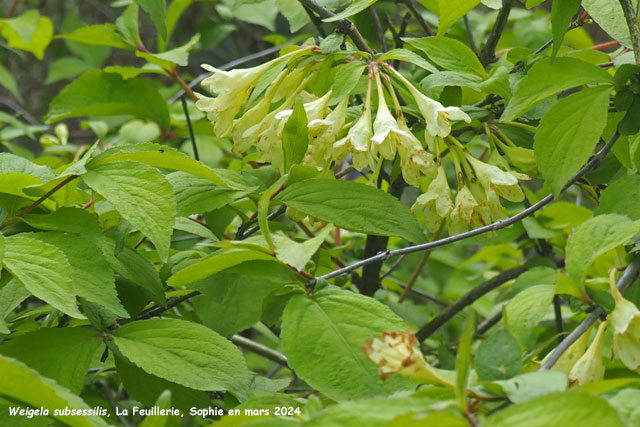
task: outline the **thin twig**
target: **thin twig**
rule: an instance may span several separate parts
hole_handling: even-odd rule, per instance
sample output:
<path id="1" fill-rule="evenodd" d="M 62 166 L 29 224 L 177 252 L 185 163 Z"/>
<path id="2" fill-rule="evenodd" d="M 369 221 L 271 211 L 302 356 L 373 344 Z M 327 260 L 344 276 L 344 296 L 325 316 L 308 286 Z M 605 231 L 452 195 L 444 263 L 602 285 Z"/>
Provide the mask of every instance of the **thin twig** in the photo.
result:
<path id="1" fill-rule="evenodd" d="M 235 344 L 281 365 L 288 366 L 288 361 L 287 357 L 283 354 L 275 350 L 256 342 L 238 334 L 236 334 L 231 337 L 231 341 Z"/>
<path id="2" fill-rule="evenodd" d="M 312 22 L 318 32 L 319 35 L 323 38 L 327 36 L 326 32 L 323 27 L 322 22 L 307 6 L 303 5 L 302 6 Z"/>
<path id="3" fill-rule="evenodd" d="M 369 12 L 371 17 L 372 23 L 376 33 L 382 52 L 387 52 L 389 49 L 386 39 L 385 34 L 379 15 L 375 6 L 369 7 Z"/>
<path id="4" fill-rule="evenodd" d="M 554 311 L 554 317 L 556 328 L 558 335 L 558 344 L 560 344 L 564 338 L 564 328 L 562 314 L 561 310 L 562 302 L 560 295 L 554 295 L 553 299 Z"/>
<path id="5" fill-rule="evenodd" d="M 498 15 L 486 42 L 479 56 L 481 62 L 485 66 L 494 61 L 495 55 L 495 49 L 501 37 L 503 31 L 507 23 L 512 6 L 514 0 L 502 0 L 502 7 L 499 12 Z"/>
<path id="6" fill-rule="evenodd" d="M 171 309 L 188 300 L 196 296 L 201 295 L 201 292 L 197 291 L 193 291 L 189 293 L 179 297 L 174 298 L 167 303 L 166 307 L 158 307 L 149 309 L 140 313 L 136 320 L 140 320 L 147 319 L 160 316 L 166 311 Z"/>
<path id="7" fill-rule="evenodd" d="M 350 19 L 342 19 L 334 22 L 342 32 L 348 35 L 353 41 L 358 49 L 366 52 L 374 56 L 375 54 L 359 31 Z M 314 0 L 298 0 L 303 6 L 307 7 L 323 19 L 330 18 L 336 16 L 335 14 L 318 3 Z"/>
<path id="8" fill-rule="evenodd" d="M 428 36 L 432 36 L 433 32 L 431 28 L 422 15 L 418 9 L 416 4 L 414 0 L 404 0 L 404 2 L 407 6 L 420 25 L 424 32 Z"/>
<path id="9" fill-rule="evenodd" d="M 195 160 L 199 161 L 199 155 L 192 126 L 185 98 L 181 96 L 181 101 L 187 124 L 190 136 L 192 146 Z"/>
<path id="10" fill-rule="evenodd" d="M 475 302 L 475 301 L 489 292 L 501 286 L 505 283 L 517 277 L 528 269 L 524 266 L 520 266 L 504 271 L 497 276 L 477 286 L 457 300 L 452 304 L 442 311 L 434 318 L 417 332 L 416 336 L 421 342 L 430 336 L 449 320 L 465 308 Z"/>
<path id="11" fill-rule="evenodd" d="M 15 11 L 18 4 L 19 2 L 20 4 L 20 0 L 14 0 L 12 6 L 6 16 L 7 20 L 9 18 L 11 18 Z"/>
<path id="12" fill-rule="evenodd" d="M 469 15 L 464 15 L 464 21 L 467 33 L 471 47 L 473 51 L 476 55 L 477 57 L 478 53 L 477 47 L 468 16 Z"/>
<path id="13" fill-rule="evenodd" d="M 635 9 L 631 0 L 619 0 L 622 7 L 626 22 L 630 33 L 636 64 L 640 65 L 640 28 L 637 13 Z"/>
<path id="14" fill-rule="evenodd" d="M 477 338 L 483 335 L 490 329 L 499 322 L 502 318 L 502 309 L 478 324 L 478 325 L 476 330 L 474 334 L 474 338 Z"/>
<path id="15" fill-rule="evenodd" d="M 407 286 L 403 290 L 398 300 L 398 304 L 399 303 L 403 302 L 408 292 L 413 289 L 414 284 L 419 276 L 431 253 L 430 251 L 423 252 L 419 261 L 412 275 L 407 283 Z"/>
<path id="16" fill-rule="evenodd" d="M 414 294 L 424 298 L 432 302 L 441 306 L 447 306 L 447 303 L 443 302 L 439 298 L 420 289 L 414 287 L 409 290 Z M 389 279 L 397 283 L 401 288 L 406 289 L 407 284 L 400 280 L 394 277 L 389 277 Z"/>
<path id="17" fill-rule="evenodd" d="M 345 267 L 331 272 L 313 279 L 307 283 L 307 287 L 313 287 L 317 279 L 327 280 L 352 271 L 369 264 L 386 260 L 392 257 L 436 248 L 442 246 L 469 238 L 492 231 L 496 231 L 516 223 L 536 212 L 554 200 L 553 194 L 549 194 L 538 202 L 517 214 L 505 219 L 497 221 L 491 224 L 452 236 L 430 242 L 407 247 L 390 251 L 383 251 L 371 257 L 363 259 Z M 609 152 L 620 135 L 616 132 L 608 143 L 597 153 L 590 159 L 588 163 L 573 176 L 565 185 L 561 190 L 561 193 L 583 177 L 587 172 L 596 167 Z"/>
<path id="18" fill-rule="evenodd" d="M 70 175 L 30 205 L 25 208 L 15 215 L 15 217 L 21 217 L 25 215 L 39 205 L 64 186 L 71 181 L 77 178 L 80 175 Z M 8 219 L 0 225 L 0 230 L 2 229 L 11 222 L 11 219 Z"/>
<path id="19" fill-rule="evenodd" d="M 402 255 L 404 256 L 400 256 L 391 266 L 387 272 L 383 274 L 380 278 L 380 280 L 387 278 L 402 262 L 405 259 L 406 255 Z"/>
<path id="20" fill-rule="evenodd" d="M 549 357 L 540 367 L 539 370 L 550 370 L 566 350 L 585 333 L 596 320 L 606 313 L 601 307 L 598 307 L 590 313 L 588 317 L 575 328 L 553 351 Z M 617 287 L 621 293 L 636 279 L 640 270 L 640 256 L 637 256 L 626 269 L 616 284 Z"/>

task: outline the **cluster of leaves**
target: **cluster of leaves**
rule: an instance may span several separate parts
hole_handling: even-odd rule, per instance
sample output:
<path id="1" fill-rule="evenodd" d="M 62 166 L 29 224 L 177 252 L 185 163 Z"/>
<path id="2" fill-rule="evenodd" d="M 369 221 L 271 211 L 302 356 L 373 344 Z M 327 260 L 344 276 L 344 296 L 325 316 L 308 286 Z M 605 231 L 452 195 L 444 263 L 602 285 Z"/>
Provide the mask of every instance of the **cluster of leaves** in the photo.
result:
<path id="1" fill-rule="evenodd" d="M 0 112 L 0 284 L 0 425 L 50 425 L 330 425 L 557 426 L 578 422 L 607 426 L 638 425 L 640 326 L 637 244 L 640 230 L 639 65 L 632 49 L 640 44 L 618 1 L 588 0 L 544 1 L 440 0 L 407 1 L 224 0 L 219 2 L 137 0 L 95 5 L 107 11 L 105 24 L 85 25 L 72 1 L 62 10 L 36 10 L 29 1 L 15 2 L 0 23 L 7 61 L 0 65 L 0 80 L 15 114 Z M 264 35 L 251 43 L 288 44 L 249 57 L 278 53 L 276 58 L 246 69 L 204 65 L 207 75 L 195 76 L 200 57 L 237 58 L 238 41 L 251 32 Z M 46 66 L 51 102 L 30 108 L 34 82 L 22 86 L 14 64 Z M 177 408 L 183 416 L 139 416 L 136 406 Z M 11 413 L 17 407 L 50 409 L 49 415 L 20 419 Z M 587 30 L 600 26 L 613 39 L 596 45 Z M 216 415 L 191 413 L 191 408 L 220 408 Z M 381 275 L 382 260 L 398 257 Z M 43 124 L 31 116 L 47 110 Z M 191 90 L 200 81 L 205 96 Z M 79 413 L 53 412 L 67 407 Z"/>

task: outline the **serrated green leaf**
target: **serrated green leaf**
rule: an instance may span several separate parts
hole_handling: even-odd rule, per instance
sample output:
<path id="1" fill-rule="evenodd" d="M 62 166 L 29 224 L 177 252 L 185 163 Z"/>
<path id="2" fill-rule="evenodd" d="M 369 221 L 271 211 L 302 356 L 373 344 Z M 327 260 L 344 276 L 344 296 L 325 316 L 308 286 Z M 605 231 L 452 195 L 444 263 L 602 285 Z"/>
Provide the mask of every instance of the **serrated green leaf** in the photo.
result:
<path id="1" fill-rule="evenodd" d="M 81 237 L 63 233 L 47 232 L 45 233 L 29 233 L 28 236 L 52 245 L 63 251 L 70 265 L 73 288 L 76 295 L 105 308 L 120 317 L 129 318 L 128 314 L 121 304 L 117 294 L 112 270 L 109 264 L 101 254 L 99 249 L 94 243 Z M 89 258 L 88 254 L 92 254 Z"/>
<path id="2" fill-rule="evenodd" d="M 27 405 L 34 408 L 44 407 L 50 411 L 50 416 L 71 427 L 104 427 L 108 425 L 101 417 L 90 415 L 55 415 L 54 410 L 67 407 L 71 409 L 84 410 L 88 412 L 92 410 L 83 400 L 52 380 L 39 375 L 35 370 L 31 369 L 24 364 L 14 359 L 0 355 L 0 392 L 0 396 L 18 405 Z"/>
<path id="3" fill-rule="evenodd" d="M 13 76 L 5 67 L 0 64 L 0 85 L 9 91 L 18 101 L 22 102 L 23 100 L 21 95 L 18 89 L 17 82 Z"/>
<path id="4" fill-rule="evenodd" d="M 176 217 L 174 225 L 174 229 L 197 235 L 206 239 L 209 239 L 215 242 L 219 240 L 213 233 L 210 229 L 203 225 L 198 222 L 194 221 L 187 217 Z"/>
<path id="5" fill-rule="evenodd" d="M 139 67 L 125 66 L 110 66 L 103 68 L 103 71 L 109 73 L 115 73 L 120 75 L 125 80 L 137 77 L 142 74 L 148 73 L 159 74 L 165 74 L 165 72 L 162 68 L 152 64 L 148 64 L 140 68 Z"/>
<path id="6" fill-rule="evenodd" d="M 14 278 L 10 280 L 7 284 L 0 288 L 0 332 L 7 334 L 11 332 L 7 327 L 4 320 L 18 305 L 31 295 L 29 291 L 24 286 L 20 281 Z"/>
<path id="7" fill-rule="evenodd" d="M 93 66 L 78 58 L 72 57 L 64 57 L 56 60 L 51 64 L 44 84 L 46 85 L 57 82 L 57 81 L 69 79 L 94 68 Z"/>
<path id="8" fill-rule="evenodd" d="M 487 427 L 511 427 L 515 426 L 542 427 L 572 425 L 600 425 L 610 427 L 620 427 L 624 426 L 615 410 L 602 398 L 579 392 L 567 392 L 563 393 L 554 393 L 525 402 L 511 406 L 487 418 L 482 424 Z"/>
<path id="9" fill-rule="evenodd" d="M 289 23 L 291 34 L 299 30 L 307 24 L 311 22 L 310 18 L 305 9 L 297 0 L 277 0 L 277 5 L 279 10 L 285 17 Z"/>
<path id="10" fill-rule="evenodd" d="M 439 37 L 446 33 L 451 26 L 476 6 L 477 6 L 480 0 L 460 0 L 452 2 L 447 0 L 438 0 L 439 22 L 437 36 Z"/>
<path id="11" fill-rule="evenodd" d="M 276 196 L 276 200 L 321 220 L 333 223 L 338 227 L 353 231 L 369 234 L 388 236 L 398 236 L 413 242 L 422 242 L 425 238 L 423 233 L 415 218 L 403 204 L 392 196 L 374 187 L 349 181 L 325 179 L 320 179 L 295 183 Z"/>
<path id="12" fill-rule="evenodd" d="M 242 355 L 235 345 L 211 330 L 201 325 L 183 320 L 173 319 L 152 319 L 126 324 L 114 332 L 113 337 L 115 344 L 122 355 L 148 373 L 178 384 L 198 390 L 211 391 L 230 390 L 239 395 L 245 394 L 249 384 L 249 373 Z"/>
<path id="13" fill-rule="evenodd" d="M 355 88 L 359 81 L 366 64 L 359 61 L 353 61 L 339 67 L 336 73 L 332 89 L 332 93 L 329 102 L 330 105 L 334 105 L 342 100 L 351 93 L 351 91 Z"/>
<path id="14" fill-rule="evenodd" d="M 614 39 L 618 41 L 626 47 L 632 48 L 631 38 L 620 2 L 617 0 L 582 0 L 582 6 L 593 20 L 606 32 Z"/>
<path id="15" fill-rule="evenodd" d="M 632 221 L 628 216 L 615 214 L 605 214 L 596 216 L 579 225 L 569 237 L 566 250 L 566 268 L 569 275 L 575 283 L 580 284 L 584 279 L 589 265 L 599 256 L 625 243 L 640 231 L 640 221 Z"/>
<path id="16" fill-rule="evenodd" d="M 19 219 L 32 227 L 42 230 L 55 231 L 78 234 L 91 239 L 99 237 L 102 233 L 102 229 L 95 216 L 83 209 L 74 207 L 62 207 L 51 213 L 47 214 L 26 214 Z"/>
<path id="17" fill-rule="evenodd" d="M 276 257 L 282 262 L 299 270 L 303 270 L 305 266 L 320 247 L 326 238 L 332 230 L 332 227 L 326 227 L 313 238 L 300 243 L 290 239 L 283 234 L 275 234 L 273 238 L 275 246 Z"/>
<path id="18" fill-rule="evenodd" d="M 596 86 L 578 92 L 560 100 L 544 115 L 536 132 L 534 142 L 535 156 L 539 171 L 551 186 L 553 193 L 557 196 L 567 182 L 586 162 L 592 154 L 606 125 L 609 100 L 610 86 Z"/>
<path id="19" fill-rule="evenodd" d="M 572 58 L 555 58 L 552 64 L 550 57 L 541 61 L 532 66 L 525 77 L 519 82 L 511 99 L 500 119 L 503 122 L 511 121 L 526 112 L 540 102 L 560 92 L 577 86 L 594 83 L 613 83 L 613 77 L 600 67 Z"/>
<path id="20" fill-rule="evenodd" d="M 308 147 L 308 132 L 307 127 L 308 121 L 303 102 L 296 102 L 292 113 L 285 124 L 282 135 L 282 147 L 284 154 L 284 168 L 287 173 L 292 166 L 300 163 L 304 157 Z"/>
<path id="21" fill-rule="evenodd" d="M 426 37 L 424 38 L 403 38 L 410 46 L 423 52 L 434 62 L 445 69 L 456 71 L 467 72 L 471 71 L 476 74 L 484 78 L 488 78 L 486 72 L 479 60 L 472 50 L 464 44 L 457 40 L 449 38 Z"/>
<path id="22" fill-rule="evenodd" d="M 232 249 L 228 250 L 222 250 L 215 252 L 207 257 L 176 272 L 168 279 L 167 284 L 173 287 L 185 286 L 211 276 L 216 273 L 246 261 L 255 260 L 271 260 L 275 261 L 275 257 L 259 251 L 243 249 Z"/>
<path id="23" fill-rule="evenodd" d="M 245 191 L 233 190 L 218 185 L 210 180 L 201 178 L 185 172 L 175 172 L 166 176 L 168 180 L 171 184 L 176 197 L 177 213 L 178 216 L 185 216 L 197 213 L 203 213 L 215 210 L 227 205 L 232 202 L 242 198 L 249 193 Z"/>
<path id="24" fill-rule="evenodd" d="M 31 368 L 36 370 L 43 376 L 53 379 L 60 385 L 69 389 L 74 393 L 80 393 L 86 375 L 94 354 L 102 342 L 100 335 L 95 329 L 79 327 L 66 327 L 64 328 L 46 328 L 13 337 L 5 342 L 0 347 L 0 354 L 17 359 Z"/>
<path id="25" fill-rule="evenodd" d="M 18 234 L 5 238 L 5 252 L 3 262 L 5 268 L 15 277 L 34 295 L 52 306 L 74 318 L 83 319 L 84 317 L 78 310 L 72 283 L 71 268 L 63 252 L 56 247 L 33 238 L 25 237 Z"/>
<path id="26" fill-rule="evenodd" d="M 142 45 L 142 42 L 140 38 L 138 24 L 138 6 L 134 3 L 130 3 L 120 17 L 117 18 L 115 24 L 118 30 L 126 42 L 133 47 L 136 48 Z"/>
<path id="27" fill-rule="evenodd" d="M 118 74 L 108 73 L 97 70 L 92 70 L 85 73 L 67 86 L 55 97 L 49 106 L 47 120 L 54 122 L 68 117 L 130 115 L 150 119 L 155 121 L 165 128 L 169 126 L 169 115 L 165 101 L 146 79 L 136 78 L 125 80 Z"/>
<path id="28" fill-rule="evenodd" d="M 136 51 L 136 56 L 144 58 L 151 63 L 163 68 L 169 71 L 174 69 L 176 65 L 184 66 L 188 65 L 188 59 L 190 50 L 197 44 L 200 39 L 200 34 L 196 33 L 186 44 L 168 51 L 160 53 L 149 53 L 138 51 Z"/>
<path id="29" fill-rule="evenodd" d="M 134 0 L 144 11 L 148 13 L 158 32 L 164 40 L 167 40 L 167 29 L 165 21 L 166 17 L 166 0 Z"/>
<path id="30" fill-rule="evenodd" d="M 37 59 L 41 60 L 44 56 L 44 52 L 51 41 L 54 31 L 52 21 L 48 18 L 40 15 L 37 10 L 32 9 L 20 16 L 15 18 L 0 20 L 0 33 L 7 41 L 9 46 L 32 53 Z M 34 30 L 34 23 L 36 24 Z"/>
<path id="31" fill-rule="evenodd" d="M 334 22 L 342 19 L 347 18 L 358 13 L 367 8 L 376 2 L 378 0 L 355 0 L 348 5 L 344 10 L 332 17 L 323 19 L 324 22 Z"/>
<path id="32" fill-rule="evenodd" d="M 531 349 L 535 346 L 537 334 L 535 329 L 551 305 L 552 299 L 554 294 L 555 286 L 549 285 L 536 285 L 528 288 L 517 294 L 506 306 L 506 313 L 507 325 L 509 332 L 523 344 L 526 348 Z"/>
<path id="33" fill-rule="evenodd" d="M 612 183 L 600 194 L 599 204 L 594 213 L 595 215 L 610 214 L 619 214 L 628 216 L 631 220 L 636 220 L 640 219 L 640 198 L 631 196 L 640 193 L 640 175 L 627 175 Z"/>
<path id="34" fill-rule="evenodd" d="M 60 38 L 86 44 L 107 46 L 125 49 L 133 49 L 134 47 L 129 45 L 123 41 L 122 37 L 111 27 L 104 25 L 91 25 L 79 28 L 69 33 L 56 36 L 56 38 Z"/>
<path id="35" fill-rule="evenodd" d="M 553 44 L 552 57 L 555 57 L 561 45 L 573 17 L 577 12 L 582 0 L 566 0 L 562 1 L 556 1 L 552 2 L 551 17 L 553 40 Z"/>
<path id="36" fill-rule="evenodd" d="M 378 60 L 380 61 L 389 60 L 398 60 L 411 63 L 433 73 L 440 71 L 432 64 L 414 52 L 406 49 L 393 49 L 383 54 Z"/>
<path id="37" fill-rule="evenodd" d="M 495 381 L 494 383 L 500 385 L 507 397 L 514 403 L 521 403 L 547 394 L 565 391 L 568 386 L 568 380 L 567 376 L 564 372 L 552 370 L 543 371 L 529 372 L 510 379 L 501 381 Z"/>
<path id="38" fill-rule="evenodd" d="M 161 259 L 166 260 L 168 255 L 176 209 L 175 200 L 171 186 L 164 176 L 154 168 L 140 163 L 129 161 L 110 162 L 94 166 L 90 163 L 87 172 L 81 177 L 86 184 L 110 202 L 126 220 L 135 226 L 154 243 Z"/>
<path id="39" fill-rule="evenodd" d="M 365 341 L 380 336 L 383 331 L 406 331 L 408 326 L 387 307 L 372 298 L 339 289 L 332 288 L 319 291 L 311 298 L 305 295 L 295 295 L 286 306 L 283 316 L 281 337 L 284 350 L 291 367 L 301 379 L 332 399 L 340 401 L 391 394 L 395 391 L 411 387 L 409 380 L 399 376 L 393 376 L 384 381 L 380 379 L 376 366 L 367 359 L 362 350 Z"/>
<path id="40" fill-rule="evenodd" d="M 502 380 L 510 378 L 520 373 L 522 369 L 521 357 L 519 344 L 511 334 L 505 329 L 501 328 L 495 333 L 488 337 L 486 341 L 478 348 L 475 360 L 475 367 L 479 379 L 483 381 Z"/>

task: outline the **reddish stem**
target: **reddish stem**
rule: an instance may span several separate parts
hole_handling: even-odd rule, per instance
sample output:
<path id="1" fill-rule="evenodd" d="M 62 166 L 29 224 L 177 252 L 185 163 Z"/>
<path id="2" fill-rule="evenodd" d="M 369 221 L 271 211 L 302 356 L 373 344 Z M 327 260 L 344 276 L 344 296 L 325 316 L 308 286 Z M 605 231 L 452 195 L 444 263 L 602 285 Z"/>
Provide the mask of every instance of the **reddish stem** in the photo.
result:
<path id="1" fill-rule="evenodd" d="M 605 49 L 611 47 L 615 47 L 619 46 L 620 43 L 618 41 L 615 40 L 598 44 L 597 44 L 591 47 L 592 50 L 598 50 Z"/>
<path id="2" fill-rule="evenodd" d="M 14 2 L 11 8 L 7 14 L 6 19 L 11 18 L 15 11 L 18 4 L 19 2 L 20 4 L 20 0 L 14 0 Z"/>

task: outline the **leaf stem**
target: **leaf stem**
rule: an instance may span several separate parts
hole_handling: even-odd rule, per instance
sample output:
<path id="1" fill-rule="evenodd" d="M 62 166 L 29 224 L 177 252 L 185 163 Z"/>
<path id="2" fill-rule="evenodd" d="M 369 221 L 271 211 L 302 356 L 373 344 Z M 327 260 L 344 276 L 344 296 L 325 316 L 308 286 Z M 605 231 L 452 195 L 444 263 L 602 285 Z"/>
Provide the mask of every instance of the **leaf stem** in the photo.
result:
<path id="1" fill-rule="evenodd" d="M 502 0 L 502 6 L 486 42 L 479 56 L 481 63 L 485 66 L 494 61 L 495 57 L 495 49 L 500 39 L 508 20 L 509 15 L 513 4 L 513 0 Z"/>

